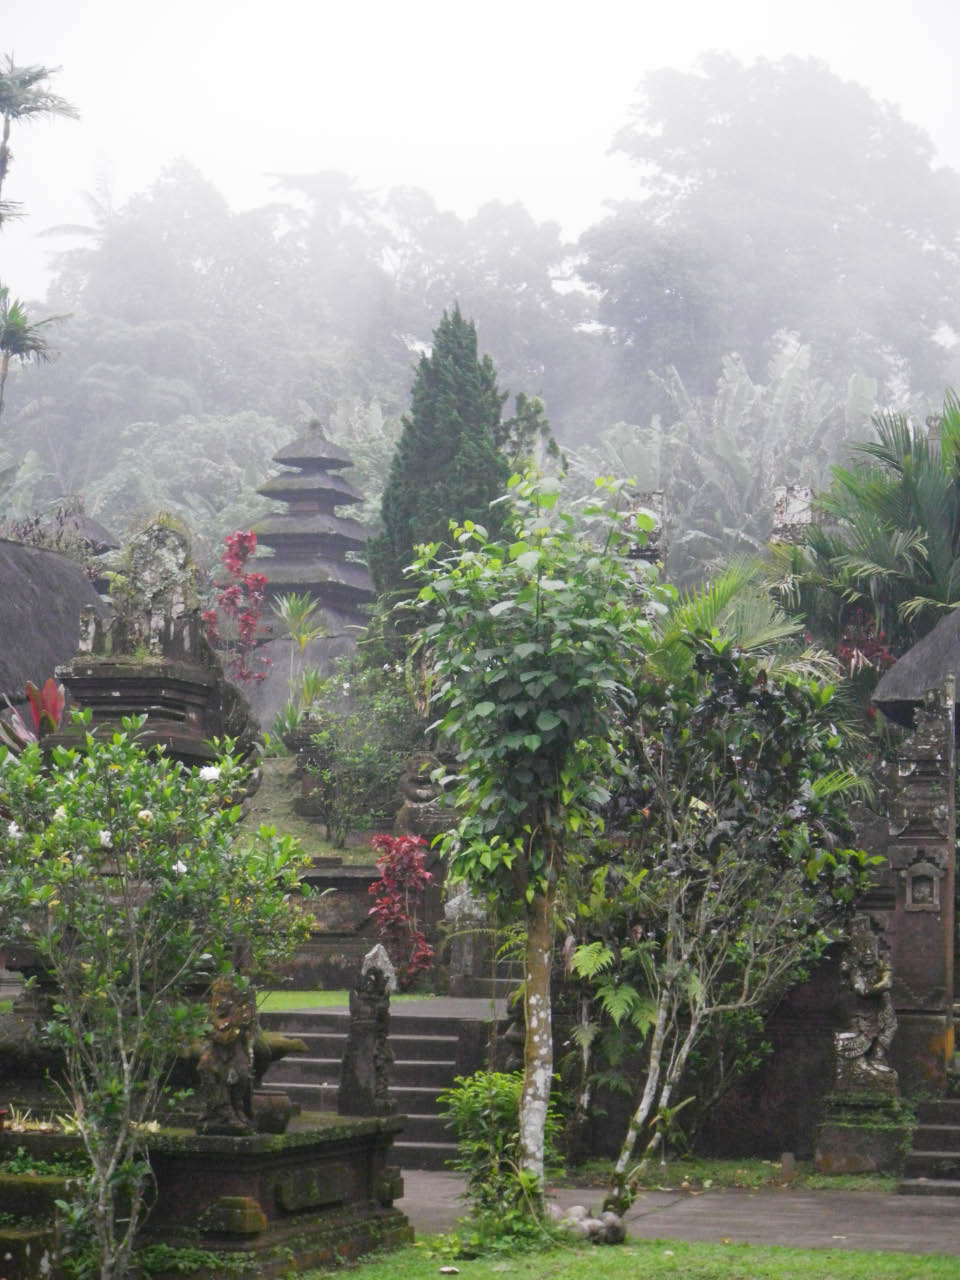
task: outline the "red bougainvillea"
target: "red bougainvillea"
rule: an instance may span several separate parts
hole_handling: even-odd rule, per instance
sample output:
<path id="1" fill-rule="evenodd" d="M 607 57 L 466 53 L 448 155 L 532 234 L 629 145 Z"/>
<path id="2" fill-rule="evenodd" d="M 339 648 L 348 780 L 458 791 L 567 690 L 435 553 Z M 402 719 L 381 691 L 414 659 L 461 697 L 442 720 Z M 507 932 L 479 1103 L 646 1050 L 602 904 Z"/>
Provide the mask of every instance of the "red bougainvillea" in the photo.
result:
<path id="1" fill-rule="evenodd" d="M 380 853 L 376 864 L 382 877 L 369 886 L 369 892 L 377 897 L 369 913 L 376 921 L 381 939 L 397 969 L 400 987 L 408 987 L 417 974 L 431 966 L 435 951 L 418 924 L 418 913 L 422 908 L 427 888 L 433 876 L 425 867 L 426 842 L 420 837 L 379 834 L 373 837 L 371 843 L 374 850 Z"/>
<path id="2" fill-rule="evenodd" d="M 258 658 L 259 670 L 252 668 L 257 631 L 263 615 L 263 599 L 268 580 L 264 574 L 247 570 L 246 564 L 258 544 L 254 531 L 238 531 L 226 537 L 226 547 L 221 560 L 231 579 L 219 591 L 215 608 L 205 611 L 203 615 L 207 638 L 211 646 L 226 655 L 226 670 L 233 679 L 243 683 L 257 683 L 263 680 L 270 663 L 268 658 Z"/>

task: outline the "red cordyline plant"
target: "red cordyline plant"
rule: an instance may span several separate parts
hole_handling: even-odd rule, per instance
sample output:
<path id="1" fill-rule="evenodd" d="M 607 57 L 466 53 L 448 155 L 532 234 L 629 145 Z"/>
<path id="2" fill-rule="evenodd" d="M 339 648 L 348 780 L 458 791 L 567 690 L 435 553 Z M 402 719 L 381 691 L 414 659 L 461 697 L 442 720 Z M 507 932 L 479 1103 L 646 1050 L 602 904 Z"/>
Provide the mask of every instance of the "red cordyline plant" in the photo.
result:
<path id="1" fill-rule="evenodd" d="M 835 654 L 846 670 L 847 675 L 852 678 L 865 668 L 875 668 L 879 675 L 892 666 L 896 659 L 895 655 L 887 648 L 885 632 L 877 629 L 876 621 L 860 608 L 854 611 L 850 620 L 844 628 L 842 635 L 835 648 Z"/>
<path id="2" fill-rule="evenodd" d="M 26 746 L 59 729 L 61 724 L 66 700 L 64 687 L 49 677 L 40 690 L 31 681 L 27 682 L 26 691 L 33 722 L 33 730 L 29 728 L 18 711 L 6 700 L 11 713 L 9 724 L 0 718 L 0 745 L 5 745 L 18 756 Z"/>
<path id="3" fill-rule="evenodd" d="M 381 939 L 397 969 L 399 986 L 406 989 L 419 973 L 429 968 L 434 956 L 434 950 L 419 925 L 417 917 L 433 874 L 425 868 L 425 857 L 428 846 L 423 837 L 376 834 L 371 841 L 372 848 L 380 854 L 376 864 L 382 877 L 369 886 L 369 893 L 376 895 L 376 902 L 369 913 L 376 921 Z"/>
<path id="4" fill-rule="evenodd" d="M 254 531 L 237 531 L 226 538 L 226 548 L 220 559 L 231 578 L 218 592 L 216 608 L 205 611 L 203 615 L 207 638 L 211 646 L 228 655 L 227 671 L 232 678 L 242 683 L 259 683 L 264 679 L 271 660 L 267 658 L 258 659 L 261 669 L 255 671 L 252 664 L 257 632 L 263 615 L 263 599 L 268 580 L 263 573 L 246 570 L 247 561 L 256 549 L 257 541 Z"/>

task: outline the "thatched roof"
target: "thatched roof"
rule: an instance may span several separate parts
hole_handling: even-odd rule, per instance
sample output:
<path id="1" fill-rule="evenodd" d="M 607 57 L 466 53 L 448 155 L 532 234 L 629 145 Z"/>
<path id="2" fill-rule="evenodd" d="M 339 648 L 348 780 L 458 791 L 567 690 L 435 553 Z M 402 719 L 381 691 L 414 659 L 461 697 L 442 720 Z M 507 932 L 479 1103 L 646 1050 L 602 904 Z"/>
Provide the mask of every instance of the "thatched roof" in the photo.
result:
<path id="1" fill-rule="evenodd" d="M 337 469 L 353 465 L 353 460 L 348 453 L 325 438 L 321 431 L 316 430 L 307 433 L 283 447 L 274 457 L 274 461 L 288 466 L 318 469 Z"/>
<path id="2" fill-rule="evenodd" d="M 24 701 L 26 680 L 39 684 L 53 674 L 56 666 L 74 656 L 78 648 L 80 612 L 90 606 L 107 613 L 107 608 L 79 565 L 59 553 L 0 539 L 0 707 L 4 694 L 16 705 Z"/>
<path id="3" fill-rule="evenodd" d="M 369 528 L 356 520 L 326 512 L 307 515 L 284 512 L 269 515 L 252 526 L 260 542 L 269 545 L 279 544 L 284 540 L 306 536 L 313 538 L 320 544 L 331 541 L 352 548 L 362 548 L 369 536 Z"/>
<path id="4" fill-rule="evenodd" d="M 305 497 L 314 497 L 328 507 L 361 502 L 362 498 L 350 484 L 337 473 L 302 473 L 290 471 L 279 474 L 267 481 L 256 491 L 267 498 L 293 501 Z"/>
<path id="5" fill-rule="evenodd" d="M 945 616 L 926 636 L 915 644 L 886 672 L 878 683 L 872 697 L 872 702 L 890 718 L 907 727 L 913 727 L 915 709 L 922 701 L 928 691 L 941 688 L 945 677 L 950 673 L 960 678 L 960 608 Z"/>

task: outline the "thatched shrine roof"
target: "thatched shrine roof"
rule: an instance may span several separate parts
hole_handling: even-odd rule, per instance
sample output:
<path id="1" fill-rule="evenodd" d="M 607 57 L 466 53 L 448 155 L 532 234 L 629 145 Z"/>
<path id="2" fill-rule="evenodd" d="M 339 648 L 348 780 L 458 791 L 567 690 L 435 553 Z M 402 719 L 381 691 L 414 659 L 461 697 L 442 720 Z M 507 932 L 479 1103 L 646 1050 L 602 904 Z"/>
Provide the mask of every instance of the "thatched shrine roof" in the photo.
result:
<path id="1" fill-rule="evenodd" d="M 14 705 L 24 702 L 27 679 L 38 685 L 54 674 L 56 666 L 65 662 L 77 653 L 81 609 L 92 606 L 104 615 L 108 610 L 79 564 L 58 553 L 0 539 L 0 705 L 5 694 Z"/>
<path id="2" fill-rule="evenodd" d="M 365 567 L 356 563 L 320 557 L 290 559 L 279 555 L 256 561 L 268 577 L 269 589 L 272 593 L 290 590 L 309 590 L 321 597 L 347 601 L 372 598 L 370 579 Z"/>
<path id="3" fill-rule="evenodd" d="M 311 431 L 283 447 L 274 457 L 274 461 L 292 467 L 327 469 L 337 469 L 353 465 L 353 460 L 345 451 L 325 438 L 320 431 Z"/>
<path id="4" fill-rule="evenodd" d="M 325 511 L 309 515 L 297 515 L 285 512 L 268 515 L 254 525 L 258 539 L 272 545 L 278 545 L 286 538 L 297 538 L 303 535 L 315 537 L 322 542 L 333 541 L 354 548 L 362 547 L 369 536 L 369 529 L 358 521 L 347 517 L 340 517 Z"/>
<path id="5" fill-rule="evenodd" d="M 946 676 L 951 674 L 960 678 L 960 608 L 944 617 L 928 634 L 909 649 L 880 679 L 872 696 L 872 702 L 887 716 L 905 727 L 912 727 L 914 723 L 914 711 L 929 690 L 941 688 Z"/>
<path id="6" fill-rule="evenodd" d="M 292 471 L 270 478 L 256 492 L 268 498 L 294 500 L 315 496 L 318 501 L 325 500 L 328 507 L 363 501 L 353 487 L 339 475 L 322 473 L 306 474 Z"/>

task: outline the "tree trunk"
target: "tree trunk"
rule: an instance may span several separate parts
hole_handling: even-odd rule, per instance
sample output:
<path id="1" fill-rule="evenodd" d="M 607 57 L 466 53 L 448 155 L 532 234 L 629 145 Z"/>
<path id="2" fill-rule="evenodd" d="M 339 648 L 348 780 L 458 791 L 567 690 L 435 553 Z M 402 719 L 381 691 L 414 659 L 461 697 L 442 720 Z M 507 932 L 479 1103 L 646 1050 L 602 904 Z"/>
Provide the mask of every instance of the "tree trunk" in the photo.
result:
<path id="1" fill-rule="evenodd" d="M 647 1075 L 642 1096 L 629 1124 L 612 1176 L 604 1206 L 623 1213 L 629 1205 L 629 1195 L 627 1185 L 627 1173 L 633 1157 L 637 1140 L 652 1111 L 660 1081 L 663 1053 L 668 1031 L 668 1017 L 672 1002 L 668 988 L 660 993 L 655 1027 L 651 1044 Z"/>
<path id="2" fill-rule="evenodd" d="M 525 1021 L 524 1078 L 519 1117 L 522 1169 L 534 1175 L 542 1190 L 544 1173 L 545 1126 L 553 1076 L 553 1049 L 550 982 L 553 941 L 555 890 L 552 886 L 544 893 L 537 892 L 527 911 L 524 1012 Z"/>

